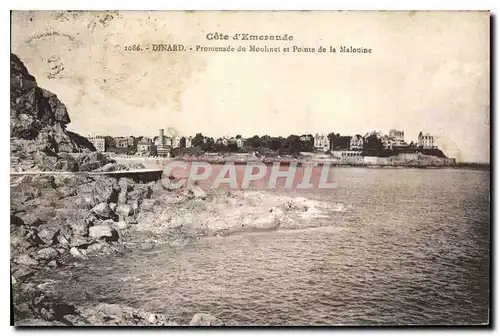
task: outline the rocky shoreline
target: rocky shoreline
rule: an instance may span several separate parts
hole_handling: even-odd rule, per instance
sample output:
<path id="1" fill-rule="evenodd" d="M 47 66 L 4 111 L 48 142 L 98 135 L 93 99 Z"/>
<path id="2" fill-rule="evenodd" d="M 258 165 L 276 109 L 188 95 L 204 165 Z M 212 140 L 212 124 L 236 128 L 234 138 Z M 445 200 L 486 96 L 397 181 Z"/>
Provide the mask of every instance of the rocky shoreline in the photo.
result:
<path id="1" fill-rule="evenodd" d="M 124 177 L 119 179 L 101 176 L 88 176 L 80 174 L 46 175 L 14 177 L 11 182 L 11 272 L 15 325 L 37 325 L 51 323 L 55 325 L 106 325 L 111 324 L 144 325 L 178 325 L 165 315 L 142 312 L 129 307 L 100 304 L 93 307 L 77 306 L 53 301 L 51 294 L 44 291 L 43 286 L 33 284 L 30 280 L 38 271 L 67 266 L 76 261 L 85 260 L 102 255 L 132 253 L 134 249 L 149 249 L 157 245 L 166 244 L 179 247 L 206 236 L 223 236 L 236 233 L 260 230 L 292 229 L 303 227 L 299 218 L 309 219 L 320 218 L 327 206 L 312 200 L 276 195 L 255 191 L 212 191 L 208 193 L 198 187 L 169 192 L 160 182 L 139 183 Z M 191 324 L 218 325 L 222 323 L 215 318 L 204 315 Z"/>

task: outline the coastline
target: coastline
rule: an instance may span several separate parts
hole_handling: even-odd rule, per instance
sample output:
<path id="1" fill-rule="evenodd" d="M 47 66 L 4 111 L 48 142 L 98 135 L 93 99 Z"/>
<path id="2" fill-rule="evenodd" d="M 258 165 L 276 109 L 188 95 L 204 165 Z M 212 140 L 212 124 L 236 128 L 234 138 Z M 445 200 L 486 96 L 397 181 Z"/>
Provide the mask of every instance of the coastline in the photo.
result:
<path id="1" fill-rule="evenodd" d="M 435 162 L 431 161 L 413 162 L 403 162 L 400 160 L 395 160 L 389 163 L 382 164 L 347 162 L 343 162 L 330 158 L 315 159 L 305 158 L 300 158 L 296 159 L 290 158 L 273 157 L 259 158 L 241 158 L 241 156 L 221 155 L 188 156 L 174 157 L 169 158 L 163 157 L 125 156 L 117 156 L 111 155 L 111 158 L 122 164 L 132 161 L 137 161 L 137 163 L 141 163 L 150 168 L 160 168 L 173 161 L 194 162 L 206 162 L 212 164 L 219 164 L 232 163 L 236 165 L 244 165 L 252 163 L 263 163 L 267 165 L 278 163 L 283 166 L 289 165 L 293 163 L 299 167 L 311 165 L 322 166 L 327 164 L 332 167 L 353 168 L 393 169 L 402 169 L 406 168 L 425 169 L 447 168 L 458 169 L 468 169 L 491 170 L 491 164 L 487 163 L 470 163 L 460 162 L 451 164 L 441 161 Z"/>
<path id="2" fill-rule="evenodd" d="M 322 218 L 326 211 L 349 211 L 339 203 L 334 210 L 319 201 L 301 197 L 295 197 L 260 191 L 234 191 L 217 190 L 206 192 L 198 187 L 174 191 L 165 190 L 160 182 L 139 183 L 127 178 L 116 178 L 107 176 L 72 174 L 42 174 L 11 177 L 11 193 L 15 196 L 11 200 L 11 277 L 15 325 L 21 326 L 38 325 L 153 325 L 175 326 L 180 324 L 168 317 L 168 312 L 145 312 L 119 304 L 83 302 L 61 302 L 57 297 L 57 285 L 42 278 L 42 282 L 34 281 L 39 273 L 70 269 L 73 264 L 108 255 L 126 255 L 137 250 L 148 250 L 161 245 L 167 245 L 181 248 L 195 240 L 213 236 L 224 236 L 249 232 L 294 229 L 322 225 L 314 219 Z M 223 325 L 222 321 L 206 313 L 200 314 L 193 313 L 192 325 Z"/>

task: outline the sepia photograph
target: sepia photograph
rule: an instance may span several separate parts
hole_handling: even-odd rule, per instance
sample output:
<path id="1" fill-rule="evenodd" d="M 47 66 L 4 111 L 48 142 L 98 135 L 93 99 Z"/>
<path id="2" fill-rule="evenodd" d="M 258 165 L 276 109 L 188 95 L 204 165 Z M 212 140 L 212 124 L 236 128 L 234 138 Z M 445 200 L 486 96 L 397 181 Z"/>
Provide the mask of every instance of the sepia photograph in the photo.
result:
<path id="1" fill-rule="evenodd" d="M 16 327 L 48 326 L 267 327 L 491 326 L 491 226 L 490 11 L 174 11 L 14 10 L 10 12 L 10 266 L 11 324 Z"/>

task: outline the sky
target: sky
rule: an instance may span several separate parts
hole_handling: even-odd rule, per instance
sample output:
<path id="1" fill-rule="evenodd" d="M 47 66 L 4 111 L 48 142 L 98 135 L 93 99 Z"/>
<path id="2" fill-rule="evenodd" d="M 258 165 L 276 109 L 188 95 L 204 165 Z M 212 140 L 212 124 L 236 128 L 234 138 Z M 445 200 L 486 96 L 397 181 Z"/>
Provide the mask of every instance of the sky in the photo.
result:
<path id="1" fill-rule="evenodd" d="M 415 141 L 420 131 L 434 135 L 436 144 L 448 155 L 460 161 L 489 162 L 490 130 L 490 73 L 489 56 L 490 20 L 488 12 L 316 12 L 308 11 L 286 12 L 143 12 L 137 11 L 101 12 L 14 11 L 12 15 L 11 47 L 37 79 L 38 85 L 55 93 L 66 106 L 71 119 L 68 128 L 81 134 L 134 135 L 157 136 L 159 128 L 170 129 L 179 135 L 193 135 L 199 132 L 214 137 L 240 134 L 244 136 L 263 135 L 286 136 L 292 134 L 340 133 L 346 135 L 362 134 L 374 130 L 387 134 L 391 128 L 404 129 L 406 142 Z M 289 52 L 267 53 L 235 52 L 178 52 L 126 51 L 126 46 L 139 45 L 143 48 L 156 43 L 182 44 L 187 47 L 206 46 L 248 46 L 329 48 L 335 46 L 337 53 L 307 53 Z M 236 33 L 293 35 L 293 41 L 224 41 L 206 40 L 206 34 L 216 32 L 232 36 Z M 340 46 L 372 48 L 372 54 L 339 53 Z"/>

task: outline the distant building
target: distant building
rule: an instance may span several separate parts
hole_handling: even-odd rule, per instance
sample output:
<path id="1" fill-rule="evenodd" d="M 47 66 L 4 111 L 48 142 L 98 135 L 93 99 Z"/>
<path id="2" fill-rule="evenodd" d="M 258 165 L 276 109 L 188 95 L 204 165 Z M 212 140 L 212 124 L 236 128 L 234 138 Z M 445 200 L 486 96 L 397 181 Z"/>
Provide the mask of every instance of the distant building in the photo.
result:
<path id="1" fill-rule="evenodd" d="M 313 140 L 313 137 L 309 135 L 304 135 L 300 137 L 300 140 L 304 142 L 306 141 L 310 141 Z"/>
<path id="2" fill-rule="evenodd" d="M 133 147 L 134 147 L 135 138 L 132 136 L 130 136 L 126 139 L 128 139 L 128 147 L 132 148 Z"/>
<path id="3" fill-rule="evenodd" d="M 404 131 L 400 130 L 392 129 L 389 132 L 389 136 L 391 143 L 391 149 L 398 148 L 405 148 L 409 145 L 405 142 L 404 137 Z"/>
<path id="4" fill-rule="evenodd" d="M 404 131 L 393 129 L 392 128 L 389 132 L 389 137 L 392 138 L 397 141 L 404 141 Z"/>
<path id="5" fill-rule="evenodd" d="M 330 148 L 330 142 L 327 135 L 321 134 L 316 134 L 314 137 L 314 145 L 315 149 L 320 150 L 325 152 L 329 150 Z"/>
<path id="6" fill-rule="evenodd" d="M 114 139 L 115 143 L 115 147 L 120 148 L 128 148 L 129 146 L 129 141 L 127 137 L 115 137 Z"/>
<path id="7" fill-rule="evenodd" d="M 418 136 L 418 146 L 423 148 L 426 149 L 431 149 L 435 148 L 434 143 L 434 137 L 428 133 L 424 134 L 421 131 Z"/>
<path id="8" fill-rule="evenodd" d="M 171 145 L 169 144 L 170 140 L 169 138 L 164 135 L 164 129 L 159 129 L 159 135 L 155 144 L 156 144 L 156 151 L 158 156 L 162 156 L 169 157 L 170 155 Z"/>
<path id="9" fill-rule="evenodd" d="M 236 143 L 238 148 L 242 148 L 244 144 L 244 140 L 242 138 L 238 138 L 237 140 L 236 138 Z"/>
<path id="10" fill-rule="evenodd" d="M 106 147 L 105 144 L 105 137 L 103 136 L 90 136 L 88 139 L 94 146 L 98 152 L 105 152 Z"/>
<path id="11" fill-rule="evenodd" d="M 137 145 L 137 154 L 149 154 L 151 150 L 152 141 L 148 138 L 144 138 L 140 140 Z"/>
<path id="12" fill-rule="evenodd" d="M 340 151 L 334 150 L 336 151 L 332 151 L 332 156 L 335 158 L 340 160 L 340 163 L 347 164 L 363 164 L 364 162 L 364 158 L 361 151 L 343 151 L 345 150 Z"/>
<path id="13" fill-rule="evenodd" d="M 187 148 L 192 147 L 192 141 L 193 137 L 191 136 L 187 137 L 185 139 L 185 147 Z"/>
<path id="14" fill-rule="evenodd" d="M 384 149 L 388 150 L 392 150 L 393 149 L 394 139 L 386 135 L 384 135 L 381 139 Z"/>
<path id="15" fill-rule="evenodd" d="M 172 148 L 178 148 L 180 147 L 180 143 L 181 137 L 175 136 L 170 139 Z"/>
<path id="16" fill-rule="evenodd" d="M 349 145 L 349 149 L 352 151 L 358 151 L 363 149 L 363 145 L 364 143 L 363 138 L 361 135 L 357 134 L 355 136 L 351 137 Z"/>

